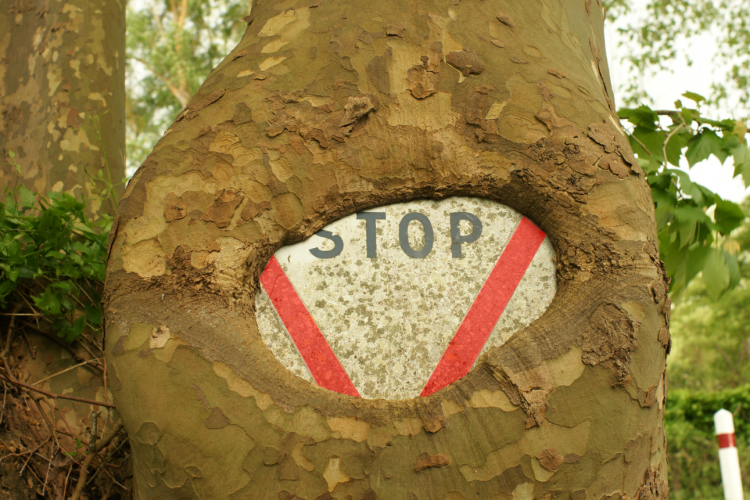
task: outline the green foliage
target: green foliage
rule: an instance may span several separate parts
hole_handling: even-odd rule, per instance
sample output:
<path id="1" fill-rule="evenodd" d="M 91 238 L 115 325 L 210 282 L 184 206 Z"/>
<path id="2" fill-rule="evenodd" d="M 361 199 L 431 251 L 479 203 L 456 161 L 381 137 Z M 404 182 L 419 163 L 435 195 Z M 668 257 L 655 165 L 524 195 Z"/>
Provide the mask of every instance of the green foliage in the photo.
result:
<path id="1" fill-rule="evenodd" d="M 51 193 L 47 196 L 36 195 L 22 185 L 13 189 L 5 188 L 4 202 L 0 202 L 0 307 L 5 308 L 11 302 L 26 305 L 52 324 L 60 336 L 71 342 L 80 336 L 86 328 L 100 332 L 103 318 L 100 293 L 105 274 L 107 236 L 112 219 L 104 215 L 96 224 L 87 218 L 84 203 L 65 193 Z"/>
<path id="2" fill-rule="evenodd" d="M 684 106 L 680 100 L 675 102 L 675 110 L 657 112 L 644 105 L 634 108 L 624 108 L 617 114 L 632 126 L 629 132 L 630 143 L 647 177 L 654 199 L 661 256 L 672 279 L 671 292 L 678 296 L 691 280 L 700 273 L 709 293 L 716 298 L 738 285 L 740 277 L 736 256 L 730 251 L 732 232 L 741 225 L 747 216 L 745 210 L 736 203 L 723 199 L 703 186 L 691 181 L 687 173 L 677 168 L 683 159 L 690 168 L 714 155 L 723 164 L 729 157 L 733 159 L 736 176 L 741 176 L 746 185 L 750 185 L 750 154 L 745 137 L 747 130 L 744 123 L 729 119 L 720 121 L 704 118 L 697 108 L 706 98 L 691 92 L 682 95 L 696 104 L 695 108 Z"/>
<path id="3" fill-rule="evenodd" d="M 733 413 L 739 454 L 745 490 L 750 486 L 750 407 L 750 385 L 718 392 L 700 392 L 685 390 L 669 390 L 665 414 L 665 428 L 667 436 L 671 497 L 677 500 L 723 499 L 723 493 L 718 458 L 718 446 L 714 429 L 713 414 L 720 409 L 726 409 Z"/>
<path id="4" fill-rule="evenodd" d="M 696 390 L 719 390 L 744 384 L 750 379 L 750 290 L 750 251 L 738 252 L 738 248 L 750 248 L 750 222 L 746 221 L 741 229 L 736 231 L 733 242 L 741 278 L 738 286 L 717 300 L 713 299 L 702 280 L 696 280 L 689 285 L 673 310 L 671 327 L 673 350 L 668 369 L 669 380 L 672 387 Z M 750 208 L 750 200 L 743 205 L 745 209 Z"/>

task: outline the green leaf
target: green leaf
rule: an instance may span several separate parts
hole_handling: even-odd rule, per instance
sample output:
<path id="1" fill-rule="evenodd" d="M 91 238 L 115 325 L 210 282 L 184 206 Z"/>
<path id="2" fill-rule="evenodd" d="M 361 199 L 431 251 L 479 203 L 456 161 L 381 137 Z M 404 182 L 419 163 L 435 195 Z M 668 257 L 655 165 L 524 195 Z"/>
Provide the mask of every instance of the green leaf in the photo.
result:
<path id="1" fill-rule="evenodd" d="M 103 318 L 103 313 L 99 308 L 86 304 L 85 308 L 87 320 L 96 325 L 101 325 Z"/>
<path id="2" fill-rule="evenodd" d="M 739 283 L 741 279 L 741 273 L 739 265 L 736 256 L 727 251 L 723 251 L 724 256 L 730 272 L 730 281 L 727 289 L 731 290 L 736 287 Z"/>
<path id="3" fill-rule="evenodd" d="M 732 152 L 735 167 L 734 176 L 742 175 L 745 186 L 750 186 L 750 149 L 743 144 L 735 148 Z"/>
<path id="4" fill-rule="evenodd" d="M 694 115 L 692 110 L 688 108 L 680 108 L 680 113 L 685 121 L 687 126 L 691 125 L 693 121 Z"/>
<path id="5" fill-rule="evenodd" d="M 0 281 L 0 298 L 4 298 L 13 291 L 16 287 L 15 282 L 10 280 Z"/>
<path id="6" fill-rule="evenodd" d="M 699 104 L 703 101 L 707 101 L 705 100 L 707 99 L 699 94 L 692 92 L 688 91 L 684 93 L 683 92 L 682 96 L 693 101 L 697 104 Z"/>
<path id="7" fill-rule="evenodd" d="M 52 288 L 46 288 L 40 297 L 33 297 L 35 304 L 44 312 L 55 315 L 59 315 L 61 311 L 61 303 L 60 299 L 52 290 Z"/>
<path id="8" fill-rule="evenodd" d="M 641 127 L 652 130 L 657 130 L 659 123 L 659 117 L 655 112 L 645 105 L 642 105 L 635 109 L 629 108 L 623 108 L 618 111 L 618 116 L 623 119 L 627 119 L 631 123 L 637 127 Z"/>
<path id="9" fill-rule="evenodd" d="M 703 269 L 703 279 L 710 294 L 714 299 L 718 299 L 729 286 L 731 277 L 730 273 L 730 269 L 727 264 L 724 252 L 718 251 L 712 248 L 707 257 Z"/>
<path id="10" fill-rule="evenodd" d="M 706 207 L 713 204 L 714 197 L 714 193 L 708 190 L 702 186 L 693 182 L 690 178 L 688 173 L 678 169 L 665 169 L 664 173 L 677 179 L 679 182 L 674 181 L 675 185 L 679 185 L 679 190 L 684 194 L 690 197 L 697 205 Z M 710 199 L 710 203 L 706 202 Z M 675 199 L 677 194 L 675 193 Z"/>
<path id="11" fill-rule="evenodd" d="M 84 330 L 86 325 L 85 322 L 85 316 L 81 316 L 68 328 L 64 330 L 65 341 L 72 342 L 79 337 Z"/>
<path id="12" fill-rule="evenodd" d="M 633 136 L 639 140 L 647 149 L 651 156 L 657 157 L 660 161 L 664 161 L 663 154 L 663 145 L 667 135 L 664 131 L 660 131 L 653 129 L 637 126 L 633 132 Z"/>
<path id="13" fill-rule="evenodd" d="M 18 189 L 19 199 L 19 205 L 26 207 L 33 207 L 36 198 L 33 192 L 21 184 Z"/>
<path id="14" fill-rule="evenodd" d="M 687 283 L 702 271 L 712 249 L 709 245 L 702 246 L 697 246 L 684 250 L 688 253 L 686 260 L 686 268 L 685 277 Z"/>
<path id="15" fill-rule="evenodd" d="M 684 204 L 674 209 L 675 216 L 678 221 L 685 222 L 712 222 L 709 216 L 700 208 L 696 206 L 688 205 Z"/>
<path id="16" fill-rule="evenodd" d="M 721 234 L 728 235 L 733 230 L 739 227 L 745 219 L 746 215 L 743 209 L 736 203 L 722 199 L 717 195 L 715 199 L 716 206 L 714 212 L 714 217 L 717 227 Z"/>
<path id="17" fill-rule="evenodd" d="M 690 167 L 708 158 L 711 154 L 720 155 L 724 145 L 722 140 L 714 131 L 707 129 L 703 129 L 701 133 L 697 134 L 694 138 L 689 141 L 688 148 L 685 155 Z"/>

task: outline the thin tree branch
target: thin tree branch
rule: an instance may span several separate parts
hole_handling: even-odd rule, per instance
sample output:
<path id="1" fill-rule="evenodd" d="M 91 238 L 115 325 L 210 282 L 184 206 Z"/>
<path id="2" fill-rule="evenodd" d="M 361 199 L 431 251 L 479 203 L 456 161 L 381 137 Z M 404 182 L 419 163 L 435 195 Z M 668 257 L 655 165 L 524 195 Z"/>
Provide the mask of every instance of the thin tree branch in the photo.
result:
<path id="1" fill-rule="evenodd" d="M 671 132 L 669 133 L 664 142 L 662 147 L 663 151 L 663 152 L 664 163 L 666 167 L 668 164 L 667 154 L 666 149 L 669 141 L 674 135 L 677 132 L 683 127 L 683 123 L 678 126 Z"/>
<path id="2" fill-rule="evenodd" d="M 47 439 L 42 442 L 35 448 L 29 452 L 29 456 L 22 467 L 18 475 L 22 475 L 26 467 L 36 451 L 46 444 L 49 440 L 49 436 Z"/>
<path id="3" fill-rule="evenodd" d="M 88 468 L 96 455 L 110 443 L 123 427 L 123 424 L 120 422 L 111 429 L 109 434 L 103 437 L 98 442 L 94 451 L 88 454 L 82 465 L 75 491 L 71 497 L 71 500 L 79 500 L 84 487 L 86 483 L 86 479 L 88 475 Z"/>
<path id="4" fill-rule="evenodd" d="M 109 408 L 115 408 L 115 405 L 103 402 L 70 396 L 51 393 L 40 389 L 33 386 L 8 377 L 7 375 L 0 375 L 3 379 L 12 384 L 41 394 L 54 399 L 64 399 L 93 405 L 97 405 Z"/>
<path id="5" fill-rule="evenodd" d="M 33 382 L 32 386 L 33 385 L 38 385 L 64 373 L 68 372 L 74 369 L 88 364 L 99 360 L 88 360 L 81 363 L 72 366 L 68 368 L 61 371 L 55 373 L 43 379 Z"/>
<path id="6" fill-rule="evenodd" d="M 645 152 L 651 156 L 654 156 L 649 150 L 635 135 L 631 134 L 630 137 L 632 137 L 645 151 Z"/>
<path id="7" fill-rule="evenodd" d="M 4 393 L 3 396 L 3 401 L 2 410 L 0 413 L 0 424 L 1 426 L 3 420 L 6 406 L 7 386 L 3 380 Z"/>

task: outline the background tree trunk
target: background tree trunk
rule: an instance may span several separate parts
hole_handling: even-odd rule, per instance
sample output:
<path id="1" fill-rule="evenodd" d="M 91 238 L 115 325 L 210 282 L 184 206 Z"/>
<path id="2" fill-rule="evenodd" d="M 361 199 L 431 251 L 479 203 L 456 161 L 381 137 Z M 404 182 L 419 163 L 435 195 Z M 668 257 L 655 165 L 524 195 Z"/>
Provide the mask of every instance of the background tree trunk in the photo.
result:
<path id="1" fill-rule="evenodd" d="M 12 163 L 8 154 L 11 150 L 22 170 L 21 181 L 34 192 L 65 191 L 88 200 L 90 214 L 114 212 L 115 205 L 109 199 L 102 207 L 96 197 L 107 185 L 120 183 L 124 179 L 125 148 L 125 0 L 86 0 L 56 1 L 6 1 L 0 21 L 0 95 L 0 148 L 5 162 Z M 0 185 L 12 187 L 18 181 L 16 171 L 6 165 L 0 172 Z M 103 180 L 94 181 L 90 176 L 99 177 Z"/>
<path id="2" fill-rule="evenodd" d="M 604 49 L 601 6 L 595 1 L 483 2 L 464 0 L 349 2 L 258 2 L 243 41 L 211 74 L 130 182 L 112 232 L 107 284 L 107 352 L 111 384 L 133 447 L 139 498 L 398 499 L 668 498 L 663 414 L 666 389 L 664 374 L 670 305 L 663 266 L 659 261 L 652 202 L 648 187 L 615 115 Z M 263 345 L 253 315 L 260 271 L 278 247 L 307 237 L 331 221 L 361 209 L 419 198 L 440 198 L 469 194 L 497 200 L 528 216 L 548 234 L 558 251 L 558 292 L 546 314 L 482 357 L 469 375 L 429 397 L 402 401 L 362 400 L 322 390 L 290 374 Z"/>
<path id="3" fill-rule="evenodd" d="M 89 216 L 115 213 L 115 200 L 124 189 L 125 139 L 125 1 L 91 0 L 49 1 L 43 0 L 21 1 L 4 1 L 0 10 L 0 150 L 1 154 L 0 187 L 11 189 L 19 183 L 40 194 L 61 190 L 86 201 Z M 63 498 L 63 490 L 72 495 L 79 472 L 70 457 L 81 463 L 81 453 L 90 440 L 94 410 L 100 410 L 98 433 L 111 429 L 110 410 L 101 406 L 48 397 L 3 380 L 2 435 L 4 460 L 0 466 L 0 498 L 18 499 L 46 497 Z M 71 344 L 60 338 L 50 321 L 40 321 L 18 294 L 11 295 L 0 319 L 3 336 L 0 356 L 8 361 L 1 374 L 49 393 L 93 401 L 107 400 L 104 365 L 94 358 L 101 340 L 86 336 Z M 88 484 L 88 491 L 123 491 L 98 477 Z M 100 200 L 108 188 L 115 196 Z M 114 473 L 121 482 L 126 474 Z M 20 166 L 20 176 L 13 166 L 14 162 Z M 34 284 L 27 281 L 25 291 Z"/>

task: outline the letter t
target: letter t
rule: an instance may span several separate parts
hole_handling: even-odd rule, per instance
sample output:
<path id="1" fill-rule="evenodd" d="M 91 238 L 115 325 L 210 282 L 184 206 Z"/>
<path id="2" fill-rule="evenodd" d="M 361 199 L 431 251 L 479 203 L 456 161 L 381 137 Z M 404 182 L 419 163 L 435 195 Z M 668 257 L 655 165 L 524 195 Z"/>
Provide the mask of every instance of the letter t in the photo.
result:
<path id="1" fill-rule="evenodd" d="M 376 241 L 376 220 L 386 220 L 386 214 L 383 212 L 357 212 L 357 220 L 366 220 L 366 242 L 367 258 L 377 258 Z"/>

